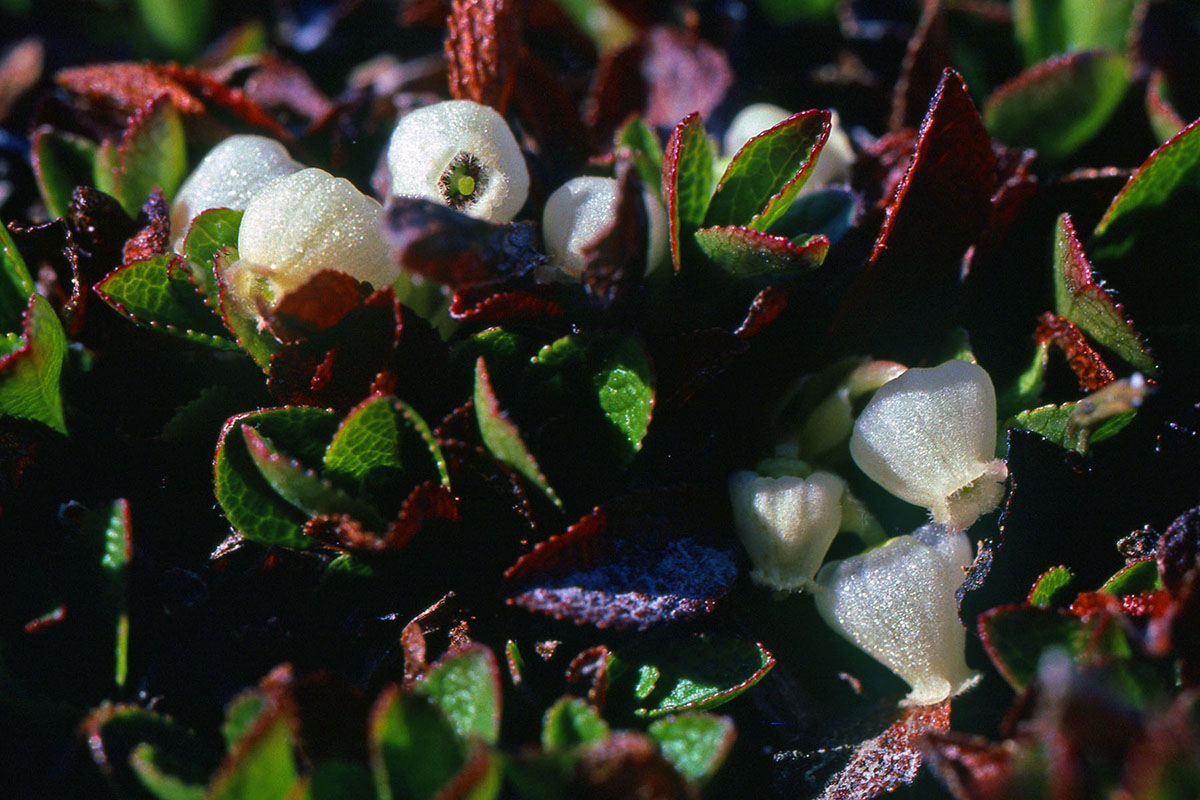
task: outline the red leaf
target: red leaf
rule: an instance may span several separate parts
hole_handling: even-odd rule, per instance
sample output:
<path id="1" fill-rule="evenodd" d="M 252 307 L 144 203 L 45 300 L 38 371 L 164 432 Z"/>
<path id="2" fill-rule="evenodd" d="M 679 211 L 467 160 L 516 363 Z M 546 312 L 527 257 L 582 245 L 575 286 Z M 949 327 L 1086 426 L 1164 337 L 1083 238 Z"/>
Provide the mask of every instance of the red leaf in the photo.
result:
<path id="1" fill-rule="evenodd" d="M 584 261 L 583 281 L 590 295 L 606 307 L 617 301 L 629 299 L 643 281 L 647 266 L 646 258 L 649 233 L 649 223 L 643 199 L 643 185 L 631 163 L 627 159 L 619 163 L 617 171 L 617 200 L 612 223 L 606 231 L 582 249 Z"/>
<path id="2" fill-rule="evenodd" d="M 166 95 L 181 112 L 195 114 L 205 111 L 203 103 L 193 96 L 186 87 L 159 66 L 148 63 L 109 63 L 66 69 L 55 74 L 55 81 L 63 88 L 94 100 L 106 100 L 127 115 Z"/>
<path id="3" fill-rule="evenodd" d="M 141 214 L 137 221 L 142 227 L 125 242 L 123 249 L 123 263 L 130 263 L 135 261 L 144 260 L 167 251 L 170 230 L 169 215 L 169 206 L 160 187 L 155 187 L 143 206 Z"/>
<path id="4" fill-rule="evenodd" d="M 945 68 L 952 64 L 949 35 L 944 14 L 939 3 L 927 3 L 919 25 L 910 41 L 902 64 L 900 77 L 894 87 L 892 111 L 888 128 L 894 131 L 917 126 L 927 110 L 926 99 L 934 95 Z"/>
<path id="5" fill-rule="evenodd" d="M 1000 800 L 1011 797 L 1012 765 L 1015 747 L 992 743 L 981 737 L 949 732 L 928 734 L 923 749 L 930 768 L 954 797 L 969 800 Z"/>
<path id="6" fill-rule="evenodd" d="M 881 734 L 860 744 L 848 764 L 827 783 L 819 796 L 819 800 L 866 800 L 894 790 L 914 780 L 922 764 L 921 737 L 931 733 L 943 733 L 949 730 L 950 704 L 948 700 L 940 705 L 905 709 L 902 717 Z"/>
<path id="7" fill-rule="evenodd" d="M 561 534 L 542 543 L 505 572 L 507 602 L 563 619 L 604 628 L 643 629 L 660 624 L 687 620 L 712 611 L 720 598 L 730 590 L 738 570 L 732 553 L 727 549 L 718 494 L 694 488 L 685 487 L 637 493 L 596 509 Z"/>
<path id="8" fill-rule="evenodd" d="M 155 73 L 161 78 L 167 79 L 200 95 L 214 104 L 229 111 L 248 124 L 263 128 L 272 136 L 286 142 L 294 141 L 294 136 L 275 119 L 268 114 L 242 91 L 228 86 L 201 70 L 174 64 L 154 66 Z"/>
<path id="9" fill-rule="evenodd" d="M 768 286 L 758 293 L 749 307 L 746 318 L 734 333 L 738 338 L 749 339 L 759 334 L 779 317 L 788 306 L 788 295 L 782 290 L 773 286 Z"/>
<path id="10" fill-rule="evenodd" d="M 927 340 L 940 341 L 943 329 L 934 323 L 947 313 L 959 279 L 962 255 L 976 239 L 987 220 L 995 181 L 996 158 L 988 134 L 959 74 L 946 69 L 923 122 L 908 169 L 887 210 L 885 221 L 865 266 L 848 291 L 832 322 L 830 338 L 841 345 L 858 348 L 891 341 L 893 336 L 909 342 L 917 331 Z"/>
<path id="11" fill-rule="evenodd" d="M 494 293 L 477 299 L 477 293 L 467 292 L 456 293 L 449 308 L 450 318 L 479 327 L 488 327 L 542 319 L 551 319 L 561 317 L 565 311 L 563 304 L 552 298 L 556 291 L 553 286 L 532 286 L 527 289 Z"/>
<path id="12" fill-rule="evenodd" d="M 619 731 L 600 741 L 581 747 L 577 752 L 577 759 L 564 796 L 584 798 L 647 798 L 651 800 L 664 800 L 688 796 L 683 779 L 661 754 L 657 745 L 644 734 L 630 731 Z"/>
<path id="13" fill-rule="evenodd" d="M 512 90 L 514 71 L 520 55 L 521 43 L 521 4 L 516 0 L 451 0 L 451 9 L 447 20 L 448 32 L 444 47 L 447 60 L 450 94 L 457 99 L 467 99 L 494 107 L 503 115 Z"/>
<path id="14" fill-rule="evenodd" d="M 1115 376 L 1098 353 L 1090 346 L 1074 323 L 1060 316 L 1047 312 L 1039 318 L 1039 325 L 1035 333 L 1035 340 L 1039 343 L 1049 342 L 1062 350 L 1083 391 L 1094 391 L 1112 382 Z"/>

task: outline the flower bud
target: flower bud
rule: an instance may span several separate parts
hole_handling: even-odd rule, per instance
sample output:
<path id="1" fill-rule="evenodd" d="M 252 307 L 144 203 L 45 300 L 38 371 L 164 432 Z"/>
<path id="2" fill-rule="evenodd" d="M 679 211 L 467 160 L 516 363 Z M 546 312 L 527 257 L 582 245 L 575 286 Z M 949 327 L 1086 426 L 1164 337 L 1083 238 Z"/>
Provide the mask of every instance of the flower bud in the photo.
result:
<path id="1" fill-rule="evenodd" d="M 277 178 L 265 186 L 248 204 L 239 229 L 239 260 L 226 275 L 236 308 L 246 316 L 254 316 L 255 297 L 262 296 L 273 302 L 307 282 L 314 275 L 323 270 L 337 270 L 379 288 L 387 287 L 399 277 L 399 267 L 392 261 L 379 229 L 380 204 L 357 190 L 350 182 L 319 169 L 311 168 Z"/>
<path id="2" fill-rule="evenodd" d="M 879 388 L 857 419 L 850 442 L 850 454 L 862 471 L 894 495 L 906 501 L 929 509 L 932 520 L 956 531 L 969 527 L 979 516 L 994 509 L 1003 496 L 1007 470 L 1003 460 L 994 458 L 997 421 L 994 389 L 988 373 L 976 364 L 955 360 L 933 368 L 913 368 Z"/>
<path id="3" fill-rule="evenodd" d="M 500 223 L 512 220 L 526 201 L 530 182 L 525 160 L 511 131 L 501 115 L 490 107 L 466 99 L 438 103 L 412 111 L 399 120 L 388 145 L 387 158 L 392 194 L 430 199 L 477 218 Z"/>
<path id="4" fill-rule="evenodd" d="M 763 477 L 752 471 L 740 471 L 730 476 L 729 485 L 735 529 L 753 564 L 751 576 L 755 582 L 779 590 L 794 590 L 809 587 L 842 523 L 845 483 L 830 472 L 816 472 L 806 479 L 793 476 Z"/>
<path id="5" fill-rule="evenodd" d="M 170 212 L 170 223 L 175 250 L 178 250 L 192 220 L 203 211 L 216 208 L 245 209 L 251 199 L 265 184 L 278 177 L 299 171 L 303 166 L 291 158 L 282 144 L 273 139 L 254 135 L 236 135 L 228 138 L 209 151 L 185 181 L 176 195 Z"/>
<path id="6" fill-rule="evenodd" d="M 970 543 L 962 532 L 952 533 L 933 523 L 908 535 L 896 537 L 860 555 L 827 564 L 817 576 L 816 607 L 823 620 L 840 635 L 890 669 L 909 684 L 911 691 L 903 702 L 907 705 L 937 704 L 973 685 L 979 678 L 965 662 L 965 630 L 958 618 L 955 594 L 973 557 Z"/>
<path id="7" fill-rule="evenodd" d="M 612 224 L 616 213 L 618 184 L 615 179 L 602 177 L 577 177 L 562 185 L 548 198 L 543 215 L 543 235 L 546 247 L 555 265 L 571 277 L 577 278 L 583 273 L 585 262 L 583 251 L 597 240 Z M 646 264 L 647 273 L 665 262 L 667 251 L 667 222 L 665 212 L 660 202 L 648 191 L 643 191 L 643 200 L 648 222 Z"/>

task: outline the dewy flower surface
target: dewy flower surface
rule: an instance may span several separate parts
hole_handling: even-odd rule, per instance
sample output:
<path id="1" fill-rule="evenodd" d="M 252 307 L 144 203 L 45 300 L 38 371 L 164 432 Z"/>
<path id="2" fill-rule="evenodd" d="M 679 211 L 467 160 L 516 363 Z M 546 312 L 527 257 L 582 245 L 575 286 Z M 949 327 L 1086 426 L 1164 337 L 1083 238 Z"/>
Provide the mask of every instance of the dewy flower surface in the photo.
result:
<path id="1" fill-rule="evenodd" d="M 1003 495 L 1007 471 L 1003 460 L 994 458 L 997 427 L 995 393 L 989 374 L 975 363 L 951 360 L 935 368 L 911 368 L 879 389 L 857 419 L 850 443 L 851 456 L 862 471 L 897 497 L 929 509 L 933 521 L 957 531 L 969 527 L 979 516 L 995 508 Z"/>
<path id="2" fill-rule="evenodd" d="M 246 209 L 239 232 L 239 261 L 230 269 L 238 274 L 227 276 L 239 308 L 253 314 L 254 297 L 261 288 L 255 279 L 264 279 L 273 301 L 296 289 L 321 270 L 337 270 L 372 284 L 376 288 L 387 287 L 399 277 L 399 267 L 393 263 L 379 229 L 380 203 L 362 194 L 348 181 L 312 167 L 274 180 L 257 193 Z"/>
<path id="3" fill-rule="evenodd" d="M 601 234 L 612 225 L 616 211 L 618 183 L 615 179 L 602 177 L 577 177 L 560 186 L 548 199 L 543 214 L 543 234 L 546 247 L 554 262 L 565 273 L 577 279 L 582 274 L 585 266 L 584 249 L 596 241 Z M 661 203 L 647 190 L 643 195 L 648 225 L 647 272 L 665 262 L 667 251 L 667 225 L 666 214 Z"/>
<path id="4" fill-rule="evenodd" d="M 780 590 L 792 590 L 809 587 L 839 529 L 843 518 L 842 500 L 845 490 L 845 483 L 832 473 L 819 471 L 804 479 L 797 477 L 763 477 L 752 471 L 739 471 L 730 477 L 729 484 L 735 529 L 753 564 L 751 576 L 756 582 Z"/>
<path id="5" fill-rule="evenodd" d="M 527 200 L 529 185 L 529 176 L 524 158 L 510 129 L 501 115 L 490 107 L 466 100 L 454 100 L 439 103 L 412 111 L 399 120 L 386 151 L 393 195 L 426 198 L 447 205 L 473 217 L 498 222 L 511 221 Z"/>
<path id="6" fill-rule="evenodd" d="M 228 138 L 209 151 L 181 186 L 172 204 L 170 222 L 173 240 L 177 243 L 182 241 L 192 220 L 203 211 L 215 208 L 244 210 L 257 192 L 272 179 L 302 170 L 303 165 L 293 160 L 280 142 L 266 137 L 251 135 L 236 135 Z"/>
<path id="7" fill-rule="evenodd" d="M 816 607 L 823 620 L 839 634 L 904 679 L 912 690 L 903 702 L 908 705 L 937 704 L 973 685 L 979 677 L 965 664 L 965 629 L 958 618 L 955 594 L 973 557 L 970 542 L 962 532 L 952 533 L 933 523 L 908 535 L 896 537 L 866 553 L 824 566 L 817 576 Z"/>

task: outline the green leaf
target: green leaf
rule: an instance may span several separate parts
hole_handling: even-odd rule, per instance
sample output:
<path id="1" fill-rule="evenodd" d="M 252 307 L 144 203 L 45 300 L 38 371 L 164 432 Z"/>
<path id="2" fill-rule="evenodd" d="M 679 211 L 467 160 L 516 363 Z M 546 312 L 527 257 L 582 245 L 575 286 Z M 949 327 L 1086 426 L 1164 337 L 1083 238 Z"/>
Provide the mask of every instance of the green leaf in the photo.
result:
<path id="1" fill-rule="evenodd" d="M 632 694 L 637 716 L 656 717 L 688 710 L 711 709 L 728 702 L 761 680 L 774 665 L 774 657 L 758 643 L 712 635 L 697 635 L 664 643 L 656 648 L 632 646 L 628 649 L 616 651 L 611 669 L 614 679 L 619 676 L 623 687 Z"/>
<path id="2" fill-rule="evenodd" d="M 416 686 L 417 692 L 428 697 L 439 706 L 460 738 L 477 737 L 491 746 L 498 742 L 500 726 L 501 689 L 498 666 L 491 649 L 476 645 L 444 657 L 430 669 Z"/>
<path id="3" fill-rule="evenodd" d="M 1076 233 L 1069 214 L 1064 213 L 1057 219 L 1054 254 L 1055 267 L 1054 274 L 1056 312 L 1074 323 L 1097 342 L 1113 351 L 1135 368 L 1152 377 L 1158 373 L 1154 359 L 1117 303 L 1094 275 Z"/>
<path id="4" fill-rule="evenodd" d="M 234 337 L 241 348 L 265 371 L 269 370 L 271 357 L 280 349 L 280 342 L 267 332 L 259 330 L 255 320 L 241 316 L 231 309 L 227 296 L 227 288 L 218 276 L 222 275 L 227 266 L 237 260 L 237 252 L 235 248 L 225 246 L 214 255 L 212 267 L 212 284 L 202 283 L 210 302 L 214 294 L 210 287 L 216 286 L 215 295 L 218 299 L 219 313 L 226 328 Z"/>
<path id="5" fill-rule="evenodd" d="M 616 144 L 618 148 L 628 148 L 632 156 L 634 166 L 639 176 L 649 191 L 656 196 L 660 196 L 662 191 L 662 177 L 663 151 L 657 136 L 640 117 L 634 116 L 616 133 Z"/>
<path id="6" fill-rule="evenodd" d="M 183 253 L 195 266 L 193 273 L 203 293 L 216 300 L 215 278 L 212 271 L 216 255 L 225 248 L 236 248 L 243 211 L 219 208 L 204 211 L 192 221 L 183 242 Z"/>
<path id="7" fill-rule="evenodd" d="M 173 57 L 183 59 L 195 55 L 208 40 L 209 27 L 212 17 L 212 0 L 137 0 L 137 8 L 143 24 L 155 42 L 168 51 Z"/>
<path id="8" fill-rule="evenodd" d="M 675 126 L 665 147 L 661 185 L 667 207 L 669 238 L 673 267 L 677 273 L 681 267 L 682 248 L 702 222 L 712 195 L 714 180 L 713 171 L 714 149 L 705 132 L 699 113 L 692 113 Z"/>
<path id="9" fill-rule="evenodd" d="M 91 185 L 96 168 L 97 145 L 89 140 L 70 134 L 57 131 L 43 126 L 35 132 L 32 144 L 32 157 L 35 175 L 41 195 L 51 216 L 57 218 L 66 217 L 75 187 L 82 185 Z"/>
<path id="10" fill-rule="evenodd" d="M 764 231 L 776 220 L 785 213 L 796 198 L 812 170 L 830 131 L 830 115 L 828 111 L 813 110 L 800 113 L 752 138 L 735 154 L 716 187 L 704 217 L 704 226 L 728 226 L 743 225 L 758 231 Z"/>
<path id="11" fill-rule="evenodd" d="M 227 704 L 221 729 L 222 735 L 227 747 L 231 749 L 251 731 L 256 720 L 267 709 L 267 702 L 262 692 L 256 689 L 251 689 L 240 694 Z"/>
<path id="12" fill-rule="evenodd" d="M 395 400 L 389 396 L 376 396 L 367 400 L 351 411 L 341 423 L 324 456 L 324 476 L 337 484 L 359 492 L 370 486 L 384 486 L 392 482 L 403 469 L 401 456 L 402 418 L 397 410 Z"/>
<path id="13" fill-rule="evenodd" d="M 127 675 L 129 640 L 129 620 L 127 605 L 129 563 L 132 558 L 132 536 L 128 501 L 120 499 L 90 512 L 82 520 L 81 532 L 86 542 L 97 544 L 100 552 L 100 566 L 105 578 L 106 594 L 104 601 L 108 603 L 114 629 L 114 681 L 117 687 L 124 687 Z"/>
<path id="14" fill-rule="evenodd" d="M 476 362 L 475 375 L 475 386 L 473 395 L 477 421 L 484 444 L 498 460 L 510 466 L 529 480 L 538 488 L 558 507 L 562 508 L 561 501 L 542 473 L 535 459 L 526 446 L 517 427 L 500 408 L 491 384 L 483 357 L 479 357 Z"/>
<path id="15" fill-rule="evenodd" d="M 1013 419 L 1017 427 L 1035 432 L 1066 449 L 1072 449 L 1085 454 L 1090 446 L 1116 435 L 1134 419 L 1137 411 L 1129 410 L 1116 414 L 1094 427 L 1078 423 L 1081 413 L 1089 409 L 1088 400 L 1057 405 L 1048 405 L 1019 413 Z"/>
<path id="16" fill-rule="evenodd" d="M 760 232 L 744 226 L 702 228 L 695 233 L 695 239 L 702 251 L 729 274 L 742 277 L 770 274 L 790 274 L 814 269 L 822 264 L 828 252 L 829 240 L 821 234 L 799 242 L 794 242 L 784 237 Z"/>
<path id="17" fill-rule="evenodd" d="M 580 698 L 563 697 L 550 707 L 544 715 L 541 737 L 543 749 L 550 752 L 560 752 L 569 750 L 580 744 L 601 741 L 609 735 L 610 728 L 594 707 Z"/>
<path id="18" fill-rule="evenodd" d="M 49 302 L 39 294 L 33 294 L 23 315 L 23 335 L 18 346 L 15 338 L 10 337 L 4 348 L 7 352 L 0 360 L 0 414 L 10 415 L 40 422 L 61 433 L 67 434 L 60 390 L 60 379 L 67 346 L 66 337 L 61 324 Z"/>
<path id="19" fill-rule="evenodd" d="M 464 746 L 439 709 L 425 698 L 403 694 L 394 686 L 381 692 L 371 715 L 368 741 L 376 787 L 381 800 L 424 800 L 431 797 L 450 781 L 466 761 Z"/>
<path id="20" fill-rule="evenodd" d="M 1013 21 L 1014 31 L 1024 53 L 1027 64 L 1032 64 L 1052 56 L 1073 51 L 1100 48 L 1120 51 L 1125 49 L 1132 21 L 1136 0 L 1016 0 L 1013 4 Z"/>
<path id="21" fill-rule="evenodd" d="M 1130 564 L 1119 571 L 1106 581 L 1099 591 L 1121 597 L 1154 591 L 1162 588 L 1161 578 L 1156 559 L 1148 558 Z"/>
<path id="22" fill-rule="evenodd" d="M 360 763 L 342 760 L 325 760 L 315 764 L 310 775 L 307 800 L 375 800 L 377 796 L 374 780 L 370 771 Z"/>
<path id="23" fill-rule="evenodd" d="M 253 462 L 272 489 L 282 498 L 303 512 L 306 516 L 348 514 L 370 529 L 380 531 L 387 525 L 374 508 L 345 494 L 312 470 L 278 450 L 271 441 L 247 425 L 242 425 L 241 432 L 247 449 Z"/>
<path id="24" fill-rule="evenodd" d="M 157 255 L 145 260 L 125 264 L 105 277 L 95 288 L 102 299 L 121 314 L 137 324 L 164 331 L 189 341 L 225 350 L 238 350 L 237 344 L 230 339 L 224 327 L 205 302 L 203 297 L 189 277 L 190 273 L 171 256 Z"/>
<path id="25" fill-rule="evenodd" d="M 757 0 L 756 3 L 775 25 L 787 25 L 804 21 L 815 22 L 824 21 L 830 24 L 835 24 L 838 0 Z"/>
<path id="26" fill-rule="evenodd" d="M 1050 345 L 1049 340 L 1036 344 L 1034 355 L 1029 364 L 1011 385 L 998 394 L 997 401 L 998 413 L 1002 419 L 1032 407 L 1038 402 L 1044 388 L 1044 377 Z"/>
<path id="27" fill-rule="evenodd" d="M 1040 608 L 1050 608 L 1059 604 L 1064 595 L 1066 589 L 1072 581 L 1073 576 L 1069 569 L 1063 566 L 1057 566 L 1048 570 L 1037 579 L 1029 595 L 1027 603 L 1032 606 Z"/>
<path id="28" fill-rule="evenodd" d="M 165 97 L 154 102 L 152 106 L 134 115 L 122 139 L 113 174 L 114 194 L 128 214 L 135 219 L 154 187 L 160 187 L 168 200 L 173 197 L 187 173 L 186 137 L 178 109 Z"/>
<path id="29" fill-rule="evenodd" d="M 293 754 L 295 743 L 292 733 L 294 721 L 284 712 L 274 709 L 258 719 L 252 729 L 239 742 L 215 777 L 209 791 L 209 800 L 287 800 L 292 797 L 300 778 Z"/>
<path id="30" fill-rule="evenodd" d="M 145 789 L 159 800 L 204 800 L 207 793 L 203 782 L 191 782 L 174 773 L 170 760 L 149 743 L 141 743 L 134 748 L 129 757 L 130 766 Z"/>
<path id="31" fill-rule="evenodd" d="M 984 104 L 983 117 L 989 133 L 1009 146 L 1034 148 L 1045 159 L 1062 159 L 1069 156 L 1092 139 L 1104 126 L 1120 104 L 1129 86 L 1129 65 L 1120 53 L 1101 51 L 1087 51 L 1074 53 L 1039 64 L 997 89 Z"/>
<path id="32" fill-rule="evenodd" d="M 1019 692 L 1036 677 L 1038 662 L 1043 652 L 1050 647 L 1061 648 L 1073 655 L 1082 650 L 1086 636 L 1085 625 L 1080 619 L 1065 611 L 1027 606 L 1003 606 L 984 613 L 979 619 L 980 634 L 988 654 L 1003 677 Z"/>
<path id="33" fill-rule="evenodd" d="M 690 713 L 679 716 L 655 721 L 647 729 L 648 735 L 657 742 L 666 760 L 672 764 L 678 772 L 690 781 L 701 784 L 711 778 L 729 753 L 735 738 L 734 724 L 727 718 L 704 713 Z"/>
<path id="34" fill-rule="evenodd" d="M 18 331 L 30 298 L 34 292 L 34 284 L 26 265 L 2 220 L 0 220 L 0 327 L 0 332 L 6 333 Z"/>
<path id="35" fill-rule="evenodd" d="M 632 451 L 639 451 L 651 420 L 655 396 L 650 362 L 640 343 L 634 338 L 626 336 L 618 338 L 611 352 L 594 374 L 593 383 L 601 410 L 608 419 L 626 438 Z"/>
<path id="36" fill-rule="evenodd" d="M 773 235 L 802 240 L 816 234 L 823 234 L 833 245 L 852 229 L 856 218 L 859 214 L 860 199 L 854 192 L 842 187 L 830 187 L 803 194 L 763 232 Z"/>
<path id="37" fill-rule="evenodd" d="M 311 543 L 301 530 L 308 517 L 277 493 L 259 470 L 247 447 L 241 429 L 245 424 L 304 464 L 320 464 L 326 447 L 336 430 L 338 419 L 335 413 L 321 409 L 302 407 L 284 407 L 240 414 L 227 421 L 218 444 L 214 464 L 216 497 L 231 525 L 249 539 L 267 544 L 306 548 Z"/>

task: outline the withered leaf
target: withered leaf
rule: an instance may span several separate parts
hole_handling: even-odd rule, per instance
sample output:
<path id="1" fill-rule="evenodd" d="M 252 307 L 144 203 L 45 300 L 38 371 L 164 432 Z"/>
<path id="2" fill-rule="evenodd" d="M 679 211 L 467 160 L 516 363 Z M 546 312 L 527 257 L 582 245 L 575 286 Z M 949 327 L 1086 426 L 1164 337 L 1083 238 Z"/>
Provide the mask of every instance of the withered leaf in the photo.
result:
<path id="1" fill-rule="evenodd" d="M 451 7 L 447 22 L 448 30 L 445 47 L 451 96 L 457 99 L 467 99 L 493 107 L 503 114 L 513 87 L 513 79 L 521 48 L 521 3 L 516 0 L 451 0 Z"/>

